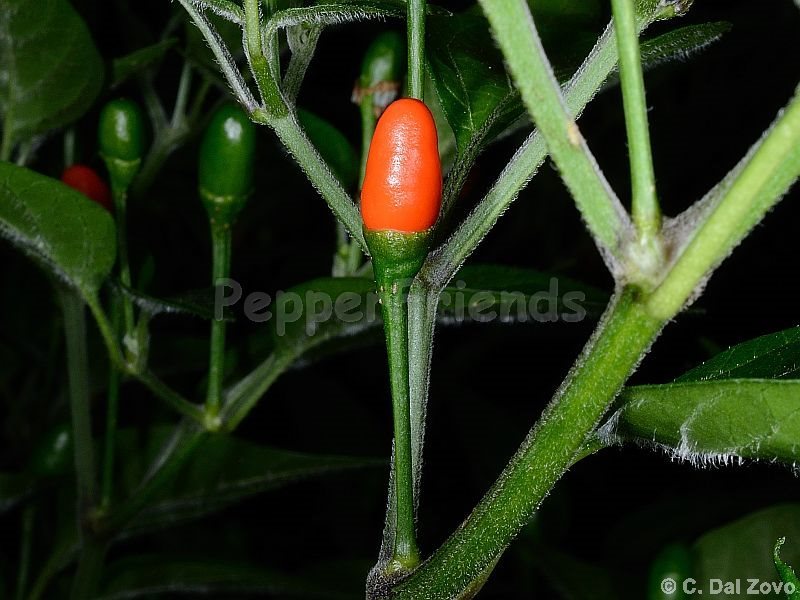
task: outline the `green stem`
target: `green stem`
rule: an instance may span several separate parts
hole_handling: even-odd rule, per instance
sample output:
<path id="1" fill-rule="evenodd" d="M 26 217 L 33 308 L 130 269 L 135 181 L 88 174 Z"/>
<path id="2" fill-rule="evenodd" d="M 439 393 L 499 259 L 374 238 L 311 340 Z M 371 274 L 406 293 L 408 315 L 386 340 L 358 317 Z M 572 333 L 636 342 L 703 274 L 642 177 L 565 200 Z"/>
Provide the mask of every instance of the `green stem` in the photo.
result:
<path id="1" fill-rule="evenodd" d="M 292 364 L 295 356 L 285 352 L 272 354 L 250 373 L 225 393 L 225 402 L 223 410 L 220 416 L 223 431 L 233 432 L 278 377 Z"/>
<path id="2" fill-rule="evenodd" d="M 122 284 L 129 289 L 132 289 L 132 280 L 130 270 L 127 239 L 127 190 L 112 184 L 112 190 L 114 201 L 117 238 L 117 249 L 119 276 Z M 126 343 L 132 343 L 136 339 L 135 328 L 135 321 L 133 303 L 129 295 L 122 294 L 124 333 L 124 339 Z"/>
<path id="3" fill-rule="evenodd" d="M 500 477 L 475 510 L 439 550 L 398 586 L 393 597 L 398 599 L 425 598 L 429 600 L 456 598 L 466 590 L 475 591 L 476 582 L 482 582 L 495 562 L 518 532 L 527 522 L 552 487 L 570 465 L 573 458 L 665 323 L 648 315 L 635 289 L 625 289 L 616 296 L 592 339 L 553 400 Z"/>
<path id="4" fill-rule="evenodd" d="M 188 61 L 183 64 L 177 92 L 176 99 L 170 124 L 171 129 L 176 129 L 182 126 L 186 119 L 186 110 L 191 87 L 192 73 L 192 67 Z"/>
<path id="5" fill-rule="evenodd" d="M 390 371 L 394 427 L 394 475 L 396 506 L 393 555 L 391 563 L 387 567 L 387 572 L 391 574 L 408 572 L 418 565 L 419 557 L 415 536 L 414 497 L 414 472 L 413 468 L 411 419 L 409 399 L 408 325 L 406 297 L 406 289 L 393 282 L 384 285 L 379 283 L 379 293 L 381 301 Z"/>
<path id="6" fill-rule="evenodd" d="M 222 318 L 211 320 L 210 347 L 208 385 L 205 409 L 207 419 L 212 423 L 216 421 L 221 407 L 222 389 L 224 377 L 226 321 Z M 212 221 L 211 228 L 213 256 L 212 263 L 212 286 L 217 286 L 219 281 L 227 279 L 230 273 L 232 233 L 229 224 L 218 224 Z"/>
<path id="7" fill-rule="evenodd" d="M 270 112 L 277 116 L 286 114 L 286 108 L 279 88 L 275 78 L 279 77 L 279 73 L 273 73 L 263 49 L 260 7 L 260 0 L 244 0 L 243 4 L 245 17 L 244 33 L 248 60 L 262 99 Z"/>
<path id="8" fill-rule="evenodd" d="M 110 505 L 113 491 L 113 482 L 115 449 L 121 376 L 120 369 L 110 360 L 108 367 L 109 371 L 108 376 L 106 423 L 104 446 L 104 456 L 101 489 L 101 501 L 100 506 L 101 510 L 107 510 Z M 115 295 L 112 301 L 112 326 L 115 332 L 119 332 L 121 323 L 121 309 L 119 297 Z"/>
<path id="9" fill-rule="evenodd" d="M 279 138 L 296 160 L 316 188 L 326 201 L 338 220 L 345 226 L 349 234 L 362 248 L 366 249 L 362 228 L 361 217 L 357 207 L 336 177 L 332 173 L 314 146 L 309 140 L 293 115 L 289 114 L 285 116 L 273 119 L 262 119 L 256 114 L 255 121 L 268 125 L 273 128 Z"/>
<path id="10" fill-rule="evenodd" d="M 205 413 L 201 407 L 185 398 L 177 392 L 168 386 L 150 371 L 145 371 L 131 374 L 149 389 L 154 395 L 180 414 L 200 424 L 206 424 Z"/>
<path id="11" fill-rule="evenodd" d="M 15 596 L 16 600 L 24 600 L 30 572 L 30 563 L 33 541 L 33 535 L 35 510 L 33 505 L 29 504 L 24 510 L 22 516 L 22 525 L 20 551 L 20 555 Z"/>
<path id="12" fill-rule="evenodd" d="M 107 543 L 88 538 L 83 541 L 80 558 L 71 593 L 71 600 L 86 600 L 95 597 L 102 572 L 105 555 L 107 548 Z"/>
<path id="13" fill-rule="evenodd" d="M 408 38 L 408 92 L 410 97 L 423 100 L 424 86 L 425 46 L 425 32 L 426 0 L 408 0 L 407 34 Z"/>
<path id="14" fill-rule="evenodd" d="M 72 418 L 77 486 L 77 504 L 80 524 L 83 524 L 88 512 L 96 505 L 96 474 L 91 425 L 85 317 L 83 303 L 79 296 L 71 290 L 61 287 L 58 292 L 60 298 L 64 322 L 68 372 L 69 393 Z"/>
<path id="15" fill-rule="evenodd" d="M 661 226 L 661 213 L 657 195 L 647 112 L 647 107 L 638 36 L 634 0 L 612 0 L 613 16 L 617 34 L 617 45 L 619 50 L 620 76 L 623 98 L 628 139 L 633 195 L 632 206 L 632 216 L 641 240 L 646 242 L 659 234 Z"/>
<path id="16" fill-rule="evenodd" d="M 148 370 L 138 371 L 126 363 L 123 358 L 112 325 L 96 298 L 88 298 L 87 302 L 103 339 L 109 358 L 114 365 L 124 373 L 135 378 L 146 386 L 153 394 L 179 413 L 200 424 L 205 424 L 205 413 L 199 406 L 193 403 L 168 386 Z"/>
<path id="17" fill-rule="evenodd" d="M 219 35 L 205 16 L 197 7 L 193 0 L 178 0 L 202 33 L 215 57 L 224 76 L 238 102 L 250 113 L 257 110 L 258 104 L 246 84 L 236 64 Z"/>
<path id="18" fill-rule="evenodd" d="M 697 226 L 687 245 L 666 277 L 650 299 L 649 306 L 653 313 L 662 317 L 675 314 L 683 305 L 698 285 L 732 250 L 781 198 L 800 175 L 800 87 L 794 97 L 759 143 L 754 148 L 716 204 Z"/>
<path id="19" fill-rule="evenodd" d="M 7 114 L 3 129 L 2 141 L 0 143 L 0 161 L 6 162 L 10 161 L 15 144 L 9 124 L 11 120 Z"/>
<path id="20" fill-rule="evenodd" d="M 621 261 L 623 243 L 628 240 L 630 225 L 628 216 L 600 170 L 575 122 L 574 117 L 566 104 L 537 32 L 527 4 L 522 0 L 480 0 L 481 5 L 489 21 L 527 108 L 547 144 L 549 151 L 597 243 L 610 255 Z"/>
<path id="21" fill-rule="evenodd" d="M 154 460 L 150 471 L 140 486 L 105 519 L 97 526 L 106 537 L 110 537 L 124 528 L 152 499 L 166 484 L 173 480 L 179 470 L 203 442 L 208 438 L 209 434 L 191 421 L 185 421 L 177 427 L 174 434 Z"/>

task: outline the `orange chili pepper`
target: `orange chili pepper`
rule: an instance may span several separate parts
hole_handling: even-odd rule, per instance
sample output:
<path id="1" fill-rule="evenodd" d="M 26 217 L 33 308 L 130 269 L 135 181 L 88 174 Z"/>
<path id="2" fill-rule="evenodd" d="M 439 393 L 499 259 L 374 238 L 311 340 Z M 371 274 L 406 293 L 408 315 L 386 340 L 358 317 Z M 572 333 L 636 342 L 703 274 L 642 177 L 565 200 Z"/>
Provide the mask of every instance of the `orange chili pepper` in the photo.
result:
<path id="1" fill-rule="evenodd" d="M 378 121 L 369 150 L 361 197 L 361 210 L 365 229 L 372 231 L 394 231 L 406 233 L 419 233 L 429 230 L 438 218 L 441 206 L 442 178 L 437 133 L 433 116 L 424 103 L 416 99 L 404 98 L 391 103 Z"/>

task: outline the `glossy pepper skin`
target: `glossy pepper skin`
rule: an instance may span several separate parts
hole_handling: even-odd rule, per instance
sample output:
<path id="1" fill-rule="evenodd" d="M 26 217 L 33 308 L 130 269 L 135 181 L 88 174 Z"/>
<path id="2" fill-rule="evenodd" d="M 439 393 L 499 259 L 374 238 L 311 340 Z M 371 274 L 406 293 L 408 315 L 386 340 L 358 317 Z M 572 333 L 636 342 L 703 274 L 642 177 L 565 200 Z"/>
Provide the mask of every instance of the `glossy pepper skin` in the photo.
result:
<path id="1" fill-rule="evenodd" d="M 63 173 L 61 177 L 61 181 L 68 186 L 80 192 L 110 212 L 113 212 L 113 207 L 110 189 L 103 179 L 91 168 L 85 165 L 80 164 L 76 164 L 67 168 Z"/>
<path id="2" fill-rule="evenodd" d="M 202 140 L 199 158 L 199 183 L 200 195 L 211 221 L 228 224 L 234 221 L 253 189 L 256 136 L 255 126 L 241 108 L 233 104 L 225 104 L 214 113 Z"/>
<path id="3" fill-rule="evenodd" d="M 140 167 L 142 158 L 146 150 L 146 122 L 141 109 L 137 103 L 127 99 L 118 99 L 110 102 L 104 107 L 99 118 L 98 135 L 98 145 L 100 153 L 106 164 L 114 186 L 124 189 L 129 187 Z"/>
<path id="4" fill-rule="evenodd" d="M 424 103 L 415 99 L 405 98 L 396 101 L 389 105 L 379 120 L 370 146 L 361 196 L 361 209 L 364 226 L 367 231 L 392 231 L 402 233 L 422 233 L 430 230 L 438 218 L 441 206 L 442 178 L 437 133 L 433 116 Z"/>

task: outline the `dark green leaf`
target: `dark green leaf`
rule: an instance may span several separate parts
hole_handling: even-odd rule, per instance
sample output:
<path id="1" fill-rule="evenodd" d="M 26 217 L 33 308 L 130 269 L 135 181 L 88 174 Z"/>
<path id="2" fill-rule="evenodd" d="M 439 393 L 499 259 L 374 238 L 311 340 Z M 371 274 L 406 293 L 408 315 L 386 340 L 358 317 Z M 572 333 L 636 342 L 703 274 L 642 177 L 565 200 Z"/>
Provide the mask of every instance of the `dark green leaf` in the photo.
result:
<path id="1" fill-rule="evenodd" d="M 4 0 L 0 5 L 0 108 L 4 121 L 4 135 L 15 143 L 71 122 L 81 116 L 91 105 L 101 90 L 103 75 L 103 64 L 86 26 L 67 0 Z"/>
<path id="2" fill-rule="evenodd" d="M 725 582 L 741 581 L 740 589 L 727 594 L 718 592 L 713 597 L 746 599 L 756 597 L 752 592 L 748 593 L 749 579 L 767 583 L 771 586 L 778 586 L 782 583 L 775 571 L 773 560 L 775 540 L 784 536 L 788 541 L 783 551 L 788 563 L 800 564 L 800 504 L 785 504 L 759 511 L 732 523 L 711 531 L 700 538 L 693 547 L 695 562 L 697 586 L 706 597 L 714 593 L 708 583 L 713 579 Z M 775 592 L 756 596 L 758 597 L 779 598 L 784 596 Z"/>
<path id="3" fill-rule="evenodd" d="M 174 47 L 177 41 L 175 38 L 170 38 L 137 50 L 119 58 L 113 60 L 112 67 L 111 88 L 116 88 L 130 78 L 142 72 L 161 60 L 170 49 Z"/>
<path id="4" fill-rule="evenodd" d="M 58 277 L 78 290 L 85 299 L 92 299 L 112 268 L 115 260 L 116 246 L 114 223 L 107 211 L 80 193 L 55 180 L 27 169 L 0 162 L 0 233 Z"/>
<path id="5" fill-rule="evenodd" d="M 446 322 L 452 320 L 459 322 L 466 320 L 480 322 L 492 321 L 517 322 L 580 321 L 587 315 L 599 315 L 606 306 L 609 296 L 600 290 L 564 277 L 532 270 L 495 265 L 475 265 L 462 268 L 444 291 L 440 303 L 440 316 Z"/>
<path id="6" fill-rule="evenodd" d="M 733 463 L 744 458 L 777 461 L 793 467 L 800 458 L 800 381 L 784 381 L 752 379 L 722 380 L 633 387 L 625 390 L 619 400 L 617 409 L 598 432 L 599 438 L 606 443 L 629 441 L 662 447 L 675 457 L 700 465 Z"/>
<path id="7" fill-rule="evenodd" d="M 359 174 L 359 159 L 353 147 L 344 135 L 330 123 L 307 110 L 298 109 L 298 119 L 312 142 L 317 148 L 321 155 L 345 189 L 353 189 L 357 182 Z"/>
<path id="8" fill-rule="evenodd" d="M 147 314 L 152 317 L 161 314 L 178 314 L 195 316 L 207 320 L 215 319 L 215 292 L 214 288 L 187 291 L 168 298 L 157 298 L 127 287 L 119 282 L 115 282 L 114 286 L 123 294 L 128 297 Z M 224 320 L 233 321 L 233 316 L 228 308 L 224 306 L 223 310 Z"/>
<path id="9" fill-rule="evenodd" d="M 442 323 L 473 321 L 531 322 L 561 320 L 580 320 L 587 314 L 598 314 L 607 303 L 608 294 L 575 281 L 531 270 L 489 265 L 464 267 L 456 276 L 451 286 L 445 288 L 440 305 L 440 318 Z M 380 306 L 373 281 L 365 278 L 320 278 L 280 293 L 269 308 L 271 329 L 277 351 L 298 357 L 325 343 L 344 338 L 349 342 L 381 324 Z"/>
<path id="10" fill-rule="evenodd" d="M 169 484 L 134 520 L 123 535 L 163 528 L 201 517 L 226 507 L 243 499 L 299 481 L 355 469 L 384 465 L 384 461 L 379 459 L 305 454 L 261 446 L 229 436 L 219 435 L 209 438 Z M 171 428 L 159 428 L 147 436 L 138 436 L 134 431 L 120 432 L 120 455 L 142 459 L 129 461 L 122 479 L 122 493 L 126 496 L 132 493 L 145 474 L 145 470 L 171 434 Z"/>
<path id="11" fill-rule="evenodd" d="M 257 565 L 234 563 L 227 560 L 201 560 L 179 559 L 170 556 L 149 555 L 124 559 L 110 565 L 106 577 L 107 582 L 100 596 L 103 600 L 120 600 L 130 598 L 149 598 L 172 597 L 176 594 L 200 594 L 219 598 L 231 595 L 253 595 L 286 598 L 335 599 L 346 599 L 352 597 L 329 587 L 324 580 L 280 573 Z"/>
<path id="12" fill-rule="evenodd" d="M 699 366 L 677 378 L 676 382 L 704 381 L 737 378 L 796 379 L 800 374 L 800 326 L 760 337 L 732 347 Z"/>
<path id="13" fill-rule="evenodd" d="M 800 581 L 797 577 L 792 567 L 781 559 L 780 551 L 786 540 L 785 537 L 781 537 L 775 544 L 773 555 L 773 559 L 776 569 L 784 584 L 784 589 L 786 597 L 790 600 L 800 600 Z"/>

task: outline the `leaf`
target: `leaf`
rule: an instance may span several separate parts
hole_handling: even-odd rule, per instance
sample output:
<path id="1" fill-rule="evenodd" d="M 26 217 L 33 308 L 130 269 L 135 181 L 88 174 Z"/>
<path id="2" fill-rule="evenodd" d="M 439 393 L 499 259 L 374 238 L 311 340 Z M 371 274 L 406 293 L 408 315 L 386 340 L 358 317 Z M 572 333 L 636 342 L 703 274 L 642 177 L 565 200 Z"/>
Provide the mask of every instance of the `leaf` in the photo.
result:
<path id="1" fill-rule="evenodd" d="M 615 442 L 628 441 L 665 448 L 674 458 L 687 460 L 697 465 L 734 463 L 746 459 L 777 461 L 794 468 L 800 458 L 800 381 L 788 381 L 753 379 L 731 379 L 722 381 L 708 381 L 632 387 L 625 390 L 618 403 L 619 407 L 598 431 L 597 437 L 607 445 Z"/>
<path id="2" fill-rule="evenodd" d="M 606 306 L 608 294 L 575 281 L 531 270 L 490 265 L 464 267 L 456 276 L 452 285 L 445 288 L 441 298 L 439 314 L 440 321 L 445 324 L 461 323 L 466 321 L 535 322 L 560 320 L 573 321 L 582 319 L 586 314 L 598 314 Z M 349 341 L 381 325 L 380 305 L 373 280 L 363 278 L 342 278 L 338 277 L 312 280 L 278 294 L 269 308 L 269 320 L 275 348 L 279 353 L 297 358 L 324 344 L 345 338 Z"/>
<path id="3" fill-rule="evenodd" d="M 748 588 L 753 583 L 747 580 L 756 580 L 760 583 L 766 582 L 772 589 L 772 593 L 759 594 L 759 597 L 779 598 L 774 588 L 782 584 L 776 574 L 773 559 L 775 540 L 784 536 L 791 542 L 785 547 L 789 562 L 800 563 L 800 544 L 795 542 L 800 539 L 800 504 L 785 504 L 771 507 L 751 514 L 739 520 L 707 533 L 696 542 L 693 548 L 695 560 L 695 575 L 698 591 L 702 590 L 704 596 L 712 595 L 724 598 L 754 598 L 753 592 L 748 593 Z M 712 579 L 724 582 L 741 581 L 740 589 L 729 593 L 714 592 L 708 584 Z"/>
<path id="4" fill-rule="evenodd" d="M 216 435 L 209 438 L 195 455 L 195 459 L 184 466 L 164 489 L 131 523 L 123 535 L 128 536 L 146 531 L 172 526 L 222 509 L 248 497 L 285 486 L 295 482 L 350 470 L 384 465 L 385 461 L 381 459 L 317 455 L 294 452 L 262 446 L 230 436 Z M 145 470 L 172 432 L 172 428 L 162 427 L 154 430 L 145 438 L 138 437 L 133 431 L 121 432 L 119 455 L 141 457 L 141 461 L 131 461 L 124 476 L 125 485 L 122 491 L 125 496 L 134 493 L 135 487 L 145 474 Z"/>
<path id="5" fill-rule="evenodd" d="M 132 77 L 142 72 L 160 61 L 166 54 L 169 50 L 175 46 L 177 42 L 177 38 L 169 38 L 148 46 L 141 48 L 126 55 L 113 60 L 111 67 L 111 82 L 110 86 L 112 89 L 118 87 Z"/>
<path id="6" fill-rule="evenodd" d="M 130 299 L 144 312 L 152 317 L 161 314 L 175 314 L 195 316 L 207 320 L 215 319 L 215 289 L 212 288 L 186 291 L 168 298 L 158 298 L 128 287 L 117 281 L 113 286 Z M 234 321 L 233 316 L 228 307 L 223 307 L 224 321 Z"/>
<path id="7" fill-rule="evenodd" d="M 792 567 L 783 561 L 780 556 L 780 551 L 786 540 L 785 536 L 776 541 L 773 553 L 773 559 L 776 569 L 784 584 L 784 589 L 786 597 L 790 600 L 800 600 L 800 583 Z"/>
<path id="8" fill-rule="evenodd" d="M 703 381 L 738 378 L 800 379 L 800 326 L 762 336 L 735 346 L 717 355 L 708 361 L 677 378 L 675 382 Z"/>
<path id="9" fill-rule="evenodd" d="M 78 290 L 86 300 L 91 300 L 112 269 L 116 253 L 115 224 L 107 211 L 80 193 L 53 179 L 8 163 L 0 163 L 0 233 L 20 249 L 31 256 L 51 273 Z"/>
<path id="10" fill-rule="evenodd" d="M 223 559 L 207 560 L 185 559 L 159 555 L 145 555 L 119 560 L 108 567 L 104 589 L 99 597 L 103 600 L 118 600 L 132 598 L 172 597 L 176 594 L 199 594 L 220 597 L 232 595 L 255 595 L 285 598 L 338 599 L 345 600 L 353 596 L 329 588 L 325 581 L 301 576 L 284 574 L 258 565 L 231 562 Z"/>
<path id="11" fill-rule="evenodd" d="M 0 108 L 4 121 L 4 136 L 15 143 L 72 122 L 86 112 L 101 91 L 103 76 L 103 63 L 86 26 L 78 14 L 66 0 L 4 0 L 0 5 Z"/>
<path id="12" fill-rule="evenodd" d="M 674 456 L 698 464 L 739 461 L 743 458 L 776 461 L 794 468 L 800 456 L 797 440 L 800 433 L 800 380 L 795 379 L 800 369 L 800 326 L 763 336 L 732 347 L 681 376 L 671 384 L 631 387 L 625 390 L 617 401 L 615 411 L 598 430 L 597 437 L 604 445 L 627 441 L 665 449 Z"/>
<path id="13" fill-rule="evenodd" d="M 298 109 L 298 118 L 300 123 L 305 130 L 312 143 L 316 146 L 322 157 L 345 189 L 354 189 L 359 176 L 359 159 L 353 147 L 344 135 L 333 125 L 309 111 L 302 109 Z"/>
<path id="14" fill-rule="evenodd" d="M 549 322 L 563 320 L 569 322 L 580 321 L 587 315 L 599 315 L 607 304 L 609 297 L 605 292 L 570 279 L 533 270 L 495 265 L 475 265 L 462 268 L 444 291 L 440 303 L 440 318 L 446 323 L 468 320 L 478 322 L 496 321 L 505 322 Z"/>

